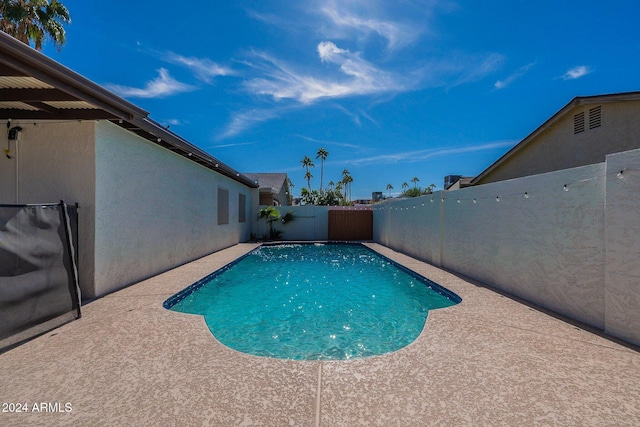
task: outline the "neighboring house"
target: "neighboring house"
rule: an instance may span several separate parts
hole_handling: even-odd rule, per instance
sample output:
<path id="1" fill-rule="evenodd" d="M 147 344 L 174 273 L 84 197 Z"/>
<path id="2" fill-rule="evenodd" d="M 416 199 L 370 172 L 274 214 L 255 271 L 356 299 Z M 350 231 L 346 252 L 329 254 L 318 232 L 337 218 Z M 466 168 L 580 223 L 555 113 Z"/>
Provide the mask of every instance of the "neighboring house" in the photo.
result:
<path id="1" fill-rule="evenodd" d="M 246 173 L 243 175 L 252 180 L 255 184 L 259 186 L 259 205 L 287 206 L 291 205 L 291 198 L 287 174 L 283 173 Z"/>
<path id="2" fill-rule="evenodd" d="M 623 93 L 583 97 L 576 97 L 559 111 L 475 178 L 470 185 L 483 184 L 604 162 L 605 155 L 640 148 L 640 92 Z"/>
<path id="3" fill-rule="evenodd" d="M 467 187 L 471 185 L 470 184 L 474 177 L 464 177 L 460 175 L 449 175 L 445 176 L 444 183 L 444 190 L 454 190 Z"/>
<path id="4" fill-rule="evenodd" d="M 0 204 L 52 203 L 62 200 L 69 204 L 79 203 L 79 277 L 83 298 L 95 298 L 218 250 L 248 240 L 254 224 L 252 212 L 258 201 L 258 186 L 251 180 L 148 118 L 148 113 L 50 59 L 26 45 L 0 32 L 0 120 L 13 130 L 11 138 L 0 136 L 0 146 L 8 150 L 8 155 L 0 157 Z"/>

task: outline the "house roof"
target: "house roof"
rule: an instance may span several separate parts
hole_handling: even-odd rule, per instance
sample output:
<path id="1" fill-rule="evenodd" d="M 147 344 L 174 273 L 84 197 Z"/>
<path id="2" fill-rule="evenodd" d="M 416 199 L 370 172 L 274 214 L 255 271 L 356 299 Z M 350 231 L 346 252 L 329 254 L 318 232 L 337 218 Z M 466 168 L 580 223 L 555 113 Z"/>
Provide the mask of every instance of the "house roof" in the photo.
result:
<path id="1" fill-rule="evenodd" d="M 468 186 L 469 186 L 474 177 L 459 177 L 446 188 L 444 189 L 446 190 L 452 187 L 457 183 L 459 183 L 461 189 L 462 188 Z"/>
<path id="2" fill-rule="evenodd" d="M 246 173 L 245 176 L 252 180 L 259 185 L 260 189 L 269 189 L 272 193 L 276 194 L 281 192 L 283 187 L 287 184 L 287 173 Z"/>
<path id="3" fill-rule="evenodd" d="M 27 45 L 0 31 L 0 118 L 16 120 L 107 120 L 152 142 L 248 186 L 256 188 L 254 181 L 195 146 L 148 117 L 149 113 L 51 59 Z"/>
<path id="4" fill-rule="evenodd" d="M 529 143 L 548 128 L 558 121 L 563 118 L 576 108 L 580 106 L 607 103 L 626 101 L 636 101 L 640 100 L 640 91 L 622 93 L 588 96 L 575 97 L 566 105 L 520 142 L 508 151 L 496 161 L 472 180 L 470 185 L 475 185 L 515 154 L 526 148 Z"/>

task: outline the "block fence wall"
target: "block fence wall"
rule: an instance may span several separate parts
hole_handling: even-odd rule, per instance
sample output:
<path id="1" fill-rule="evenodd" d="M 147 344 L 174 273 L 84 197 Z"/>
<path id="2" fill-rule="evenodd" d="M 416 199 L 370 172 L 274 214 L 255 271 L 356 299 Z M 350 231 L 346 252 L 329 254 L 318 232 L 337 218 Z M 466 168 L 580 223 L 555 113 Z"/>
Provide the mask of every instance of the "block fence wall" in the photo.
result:
<path id="1" fill-rule="evenodd" d="M 396 250 L 466 276 L 603 330 L 609 334 L 640 345 L 640 149 L 607 156 L 603 163 L 451 191 L 443 191 L 418 198 L 385 203 L 374 208 L 374 241 Z"/>
<path id="2" fill-rule="evenodd" d="M 306 205 L 304 206 L 278 206 L 276 208 L 283 216 L 289 212 L 294 213 L 294 220 L 285 224 L 278 222 L 273 223 L 274 229 L 282 231 L 282 240 L 291 241 L 319 241 L 328 240 L 329 214 L 329 210 L 370 210 L 369 206 L 361 207 L 335 207 Z M 269 227 L 264 219 L 258 219 L 258 211 L 256 211 L 254 219 L 255 223 L 254 228 L 256 237 L 260 238 L 268 236 L 269 232 Z M 266 206 L 259 206 L 258 209 L 262 208 Z"/>

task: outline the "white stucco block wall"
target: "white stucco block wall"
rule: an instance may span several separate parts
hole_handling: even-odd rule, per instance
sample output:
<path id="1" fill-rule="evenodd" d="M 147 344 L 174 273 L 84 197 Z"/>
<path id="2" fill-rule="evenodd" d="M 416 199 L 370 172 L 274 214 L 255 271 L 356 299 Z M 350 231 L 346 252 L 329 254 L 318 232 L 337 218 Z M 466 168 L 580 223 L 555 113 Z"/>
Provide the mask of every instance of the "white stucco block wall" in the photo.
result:
<path id="1" fill-rule="evenodd" d="M 252 189 L 139 137 L 109 122 L 96 123 L 96 220 L 95 243 L 95 295 L 104 294 L 189 261 L 248 239 L 251 229 L 250 205 L 253 198 Z M 229 224 L 218 225 L 218 188 L 226 189 L 229 194 Z M 239 223 L 238 202 L 240 192 L 246 195 L 247 211 L 246 223 Z"/>
<path id="2" fill-rule="evenodd" d="M 273 224 L 274 229 L 281 230 L 282 232 L 281 240 L 300 240 L 305 241 L 324 240 L 328 240 L 328 212 L 329 208 L 326 206 L 316 206 L 306 205 L 304 206 L 280 206 L 275 208 L 280 212 L 282 216 L 289 212 L 294 213 L 294 220 L 285 224 L 278 221 Z M 258 239 L 269 235 L 269 227 L 264 218 L 257 221 L 256 235 Z M 266 206 L 261 206 L 258 208 L 263 208 Z M 256 217 L 260 214 L 256 212 Z"/>
<path id="3" fill-rule="evenodd" d="M 606 312 L 606 332 L 640 345 L 640 149 L 607 156 L 606 193 Z"/>
<path id="4" fill-rule="evenodd" d="M 10 146 L 12 159 L 7 159 L 4 155 L 0 160 L 0 204 L 24 204 L 57 203 L 63 200 L 70 205 L 78 204 L 80 208 L 78 212 L 79 229 L 78 256 L 79 280 L 83 296 L 90 294 L 93 285 L 94 267 L 93 261 L 95 189 L 95 135 L 94 122 L 90 121 L 85 122 L 71 121 L 66 122 L 28 121 L 14 121 L 11 125 L 23 127 L 17 148 L 15 143 L 11 142 Z"/>
<path id="5" fill-rule="evenodd" d="M 604 236 L 604 164 L 588 166 L 468 188 L 445 194 L 443 224 L 442 263 L 444 267 L 469 276 L 545 307 L 600 328 L 604 328 L 604 268 L 605 259 Z"/>
<path id="6" fill-rule="evenodd" d="M 441 223 L 441 218 L 443 206 L 440 202 L 441 192 L 430 195 L 383 203 L 374 207 L 373 213 L 374 217 L 373 236 L 374 240 L 414 257 L 425 260 L 435 265 L 440 265 Z"/>
<path id="7" fill-rule="evenodd" d="M 374 209 L 374 239 L 392 248 L 478 280 L 568 316 L 603 329 L 605 314 L 604 293 L 605 248 L 604 243 L 604 186 L 605 165 L 603 163 L 578 168 L 473 187 L 388 203 Z"/>

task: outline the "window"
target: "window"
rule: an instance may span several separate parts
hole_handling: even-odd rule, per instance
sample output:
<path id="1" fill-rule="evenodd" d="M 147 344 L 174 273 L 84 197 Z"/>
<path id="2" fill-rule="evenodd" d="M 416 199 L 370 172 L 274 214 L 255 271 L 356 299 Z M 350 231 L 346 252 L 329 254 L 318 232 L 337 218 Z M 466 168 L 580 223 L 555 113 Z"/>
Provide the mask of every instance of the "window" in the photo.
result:
<path id="1" fill-rule="evenodd" d="M 584 112 L 582 112 L 575 115 L 574 116 L 574 134 L 577 134 L 582 132 L 585 131 L 585 116 Z"/>
<path id="2" fill-rule="evenodd" d="M 218 215 L 218 225 L 225 224 L 229 224 L 229 190 L 218 187 L 218 207 L 217 211 Z"/>
<path id="3" fill-rule="evenodd" d="M 589 111 L 589 129 L 593 129 L 601 126 L 601 106 L 596 106 L 598 107 L 591 108 Z"/>
<path id="4" fill-rule="evenodd" d="M 239 211 L 238 212 L 239 223 L 245 223 L 246 221 L 246 195 L 242 194 L 239 194 L 238 207 Z"/>

